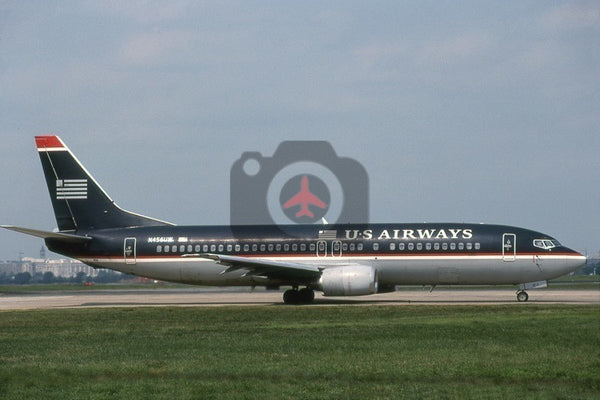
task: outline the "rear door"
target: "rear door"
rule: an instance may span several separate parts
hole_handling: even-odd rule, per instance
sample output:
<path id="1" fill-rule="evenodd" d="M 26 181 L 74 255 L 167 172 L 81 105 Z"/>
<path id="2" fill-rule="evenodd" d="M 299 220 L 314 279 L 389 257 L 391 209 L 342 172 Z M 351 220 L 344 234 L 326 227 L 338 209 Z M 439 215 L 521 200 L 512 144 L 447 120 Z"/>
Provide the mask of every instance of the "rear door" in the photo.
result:
<path id="1" fill-rule="evenodd" d="M 125 238 L 124 243 L 124 259 L 126 264 L 136 264 L 136 238 Z"/>

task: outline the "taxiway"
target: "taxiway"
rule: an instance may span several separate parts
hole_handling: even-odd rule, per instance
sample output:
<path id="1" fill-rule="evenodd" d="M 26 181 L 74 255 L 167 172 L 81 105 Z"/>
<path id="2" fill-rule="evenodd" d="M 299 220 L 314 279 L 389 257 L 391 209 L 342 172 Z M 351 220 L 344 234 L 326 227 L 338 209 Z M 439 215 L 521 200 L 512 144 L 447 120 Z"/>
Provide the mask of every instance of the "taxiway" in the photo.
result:
<path id="1" fill-rule="evenodd" d="M 204 289 L 192 289 L 106 290 L 12 293 L 0 293 L 0 310 L 20 310 L 100 307 L 146 307 L 169 306 L 195 307 L 204 306 L 283 306 L 282 293 L 278 291 L 247 291 Z M 529 301 L 525 303 L 517 303 L 515 296 L 515 291 L 511 289 L 437 289 L 432 292 L 425 289 L 402 290 L 390 293 L 359 297 L 324 297 L 318 294 L 313 305 L 395 305 L 399 306 L 416 305 L 485 305 L 511 304 L 525 306 L 531 304 L 600 304 L 600 290 L 588 289 L 569 289 L 561 288 L 530 291 Z"/>

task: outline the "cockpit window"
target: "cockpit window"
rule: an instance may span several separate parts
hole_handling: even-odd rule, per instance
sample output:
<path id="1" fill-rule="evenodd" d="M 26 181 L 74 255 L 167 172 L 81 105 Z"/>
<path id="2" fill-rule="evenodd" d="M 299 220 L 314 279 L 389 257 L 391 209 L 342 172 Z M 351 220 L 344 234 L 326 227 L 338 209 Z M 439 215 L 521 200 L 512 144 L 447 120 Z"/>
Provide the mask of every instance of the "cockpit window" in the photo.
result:
<path id="1" fill-rule="evenodd" d="M 555 240 L 545 239 L 534 239 L 533 244 L 536 247 L 548 250 L 556 247 L 561 246 L 559 242 Z"/>

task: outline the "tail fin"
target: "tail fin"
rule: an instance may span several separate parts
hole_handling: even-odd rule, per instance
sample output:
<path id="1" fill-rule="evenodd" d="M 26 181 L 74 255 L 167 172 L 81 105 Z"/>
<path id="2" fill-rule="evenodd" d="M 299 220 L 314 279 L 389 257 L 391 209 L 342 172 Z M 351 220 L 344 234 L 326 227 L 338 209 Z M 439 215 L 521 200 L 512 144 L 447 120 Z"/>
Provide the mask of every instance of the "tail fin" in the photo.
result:
<path id="1" fill-rule="evenodd" d="M 87 171 L 58 136 L 35 136 L 36 144 L 40 157 L 59 230 L 71 232 L 80 230 L 145 226 L 170 225 L 169 223 L 129 212 L 119 208 Z"/>

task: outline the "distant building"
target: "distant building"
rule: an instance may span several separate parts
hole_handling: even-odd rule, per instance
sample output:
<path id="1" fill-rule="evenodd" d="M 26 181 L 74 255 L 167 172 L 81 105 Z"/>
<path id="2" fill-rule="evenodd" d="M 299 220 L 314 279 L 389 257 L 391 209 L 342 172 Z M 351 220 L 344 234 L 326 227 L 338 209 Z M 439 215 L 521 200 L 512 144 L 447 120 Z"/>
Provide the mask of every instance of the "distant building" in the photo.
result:
<path id="1" fill-rule="evenodd" d="M 98 270 L 88 266 L 80 261 L 69 259 L 58 259 L 54 260 L 44 259 L 37 259 L 25 257 L 20 261 L 0 261 L 0 274 L 4 273 L 9 275 L 28 272 L 33 276 L 38 273 L 52 272 L 55 277 L 62 277 L 67 278 L 76 277 L 81 271 L 87 276 L 96 277 L 98 274 Z"/>

